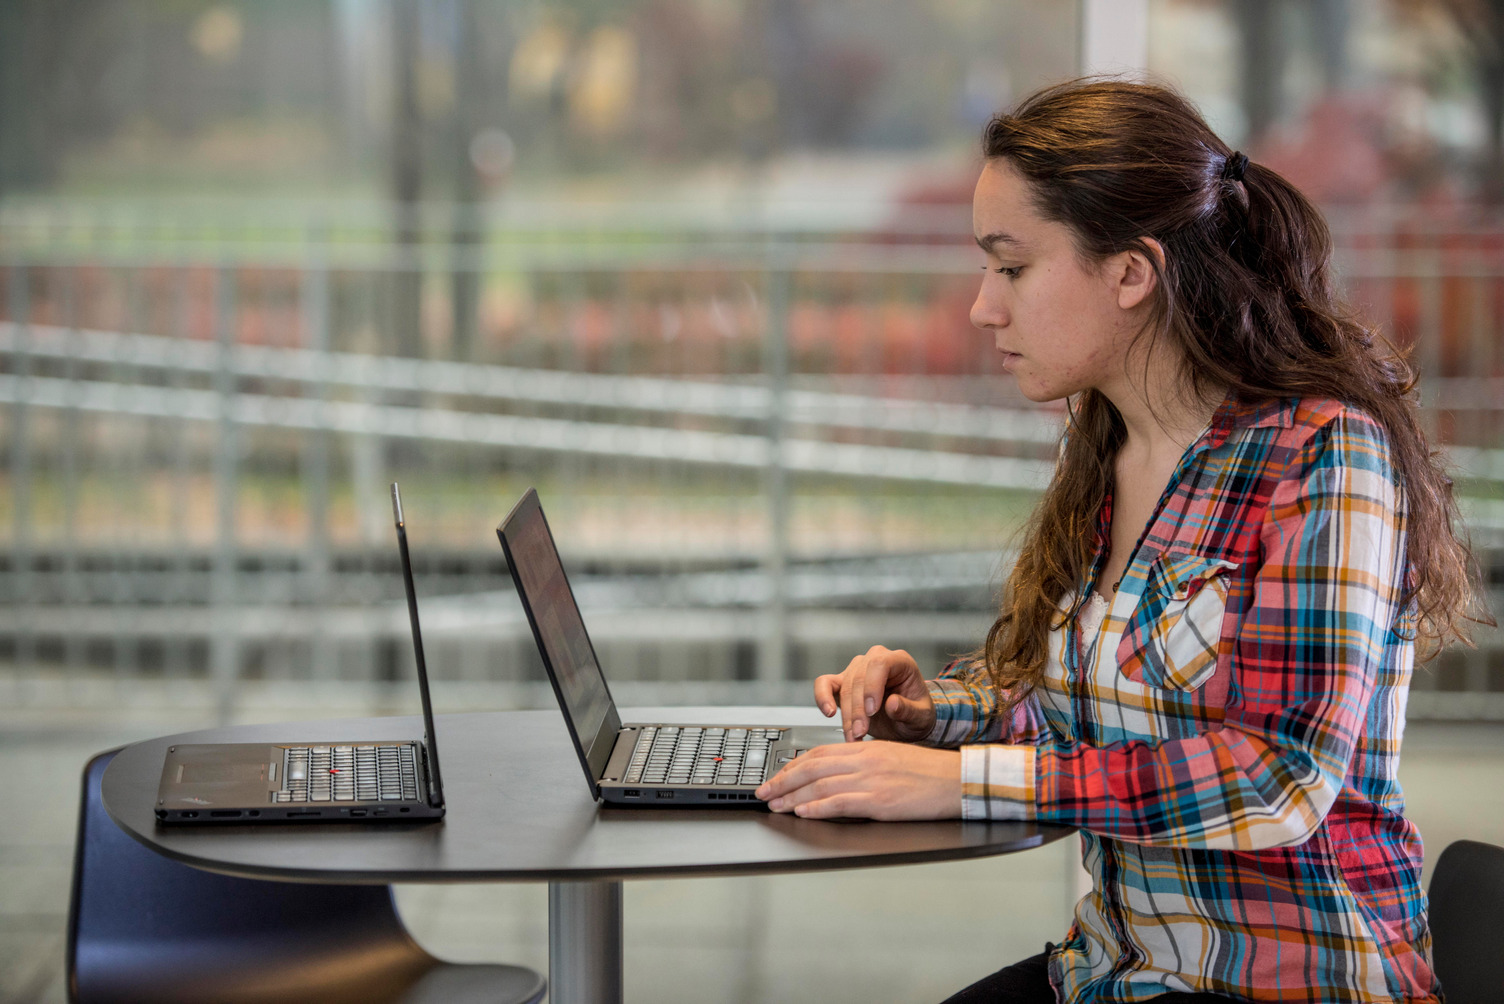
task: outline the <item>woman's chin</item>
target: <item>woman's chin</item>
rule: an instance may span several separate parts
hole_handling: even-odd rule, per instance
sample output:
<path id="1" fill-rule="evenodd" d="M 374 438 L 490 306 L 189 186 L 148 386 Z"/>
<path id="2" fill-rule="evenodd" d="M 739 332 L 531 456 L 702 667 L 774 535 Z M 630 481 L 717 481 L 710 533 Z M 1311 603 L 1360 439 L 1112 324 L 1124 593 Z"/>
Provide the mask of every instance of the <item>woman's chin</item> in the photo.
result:
<path id="1" fill-rule="evenodd" d="M 1020 393 L 1027 399 L 1036 403 L 1045 403 L 1058 400 L 1069 395 L 1056 388 L 1042 385 L 1014 374 L 1017 387 Z"/>

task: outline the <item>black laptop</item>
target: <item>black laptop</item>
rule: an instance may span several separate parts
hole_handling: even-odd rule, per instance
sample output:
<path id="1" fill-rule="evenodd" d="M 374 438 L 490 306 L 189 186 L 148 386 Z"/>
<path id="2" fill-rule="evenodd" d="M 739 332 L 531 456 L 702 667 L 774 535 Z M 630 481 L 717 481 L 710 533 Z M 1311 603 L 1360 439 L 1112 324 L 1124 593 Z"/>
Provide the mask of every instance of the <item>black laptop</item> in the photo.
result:
<path id="1" fill-rule="evenodd" d="M 529 623 L 594 797 L 617 805 L 766 807 L 753 793 L 757 787 L 787 762 L 813 746 L 843 742 L 841 728 L 825 726 L 787 726 L 764 724 L 713 724 L 623 723 L 620 719 L 564 571 L 535 490 L 529 489 L 497 529 Z"/>
<path id="2" fill-rule="evenodd" d="M 155 814 L 159 824 L 241 824 L 267 822 L 344 821 L 438 819 L 445 813 L 435 732 L 413 579 L 398 484 L 392 483 L 391 494 L 415 654 L 425 733 L 421 740 L 346 742 L 313 739 L 268 743 L 222 744 L 182 744 L 169 748 L 161 777 Z"/>

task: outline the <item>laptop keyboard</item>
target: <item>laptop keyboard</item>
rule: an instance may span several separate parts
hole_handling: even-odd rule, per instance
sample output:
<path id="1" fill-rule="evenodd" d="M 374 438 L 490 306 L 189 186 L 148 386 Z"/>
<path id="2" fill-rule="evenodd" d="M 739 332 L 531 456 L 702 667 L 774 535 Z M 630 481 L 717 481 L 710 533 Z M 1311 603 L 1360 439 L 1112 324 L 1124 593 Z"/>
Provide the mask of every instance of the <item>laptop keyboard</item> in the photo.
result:
<path id="1" fill-rule="evenodd" d="M 642 728 L 626 772 L 625 783 L 661 784 L 760 784 L 764 778 L 771 747 L 784 730 L 775 728 L 747 728 L 646 726 Z"/>
<path id="2" fill-rule="evenodd" d="M 273 793 L 273 802 L 390 801 L 414 801 L 418 799 L 415 745 L 405 744 L 381 745 L 289 747 L 284 750 L 281 789 Z"/>

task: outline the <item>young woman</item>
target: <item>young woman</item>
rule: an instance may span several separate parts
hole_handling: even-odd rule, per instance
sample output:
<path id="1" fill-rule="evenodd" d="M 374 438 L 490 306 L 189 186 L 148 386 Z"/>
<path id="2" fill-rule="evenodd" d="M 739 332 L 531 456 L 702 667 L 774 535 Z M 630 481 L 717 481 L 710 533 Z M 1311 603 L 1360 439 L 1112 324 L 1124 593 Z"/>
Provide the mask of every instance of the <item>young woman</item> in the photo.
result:
<path id="1" fill-rule="evenodd" d="M 1456 504 L 1417 424 L 1411 368 L 1340 306 L 1331 287 L 1329 234 L 1319 214 L 1285 179 L 1225 146 L 1184 99 L 1164 88 L 1114 81 L 1079 81 L 1043 91 L 989 124 L 974 202 L 974 234 L 988 262 L 971 321 L 992 335 L 1021 391 L 1034 401 L 1068 399 L 1071 412 L 1054 477 L 1032 519 L 985 648 L 926 682 L 909 654 L 877 647 L 815 684 L 816 703 L 857 741 L 810 751 L 758 789 L 774 810 L 814 817 L 1029 819 L 1078 827 L 1092 885 L 1062 943 L 963 990 L 954 1001 L 1436 1001 L 1417 830 L 1405 818 L 1396 772 L 1407 692 L 1418 641 L 1426 654 L 1461 631 L 1474 599 L 1471 559 L 1455 534 Z"/>

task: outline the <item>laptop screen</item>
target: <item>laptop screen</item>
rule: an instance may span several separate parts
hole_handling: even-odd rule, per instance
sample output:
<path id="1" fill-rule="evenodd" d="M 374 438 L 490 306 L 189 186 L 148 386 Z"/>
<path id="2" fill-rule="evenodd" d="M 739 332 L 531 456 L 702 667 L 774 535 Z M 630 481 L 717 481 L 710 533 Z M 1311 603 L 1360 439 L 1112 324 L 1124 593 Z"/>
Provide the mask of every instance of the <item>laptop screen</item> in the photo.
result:
<path id="1" fill-rule="evenodd" d="M 564 711 L 572 723 L 578 741 L 588 747 L 599 734 L 613 703 L 536 495 L 530 491 L 500 528 L 515 578 L 532 621 L 537 638 L 552 671 Z"/>

